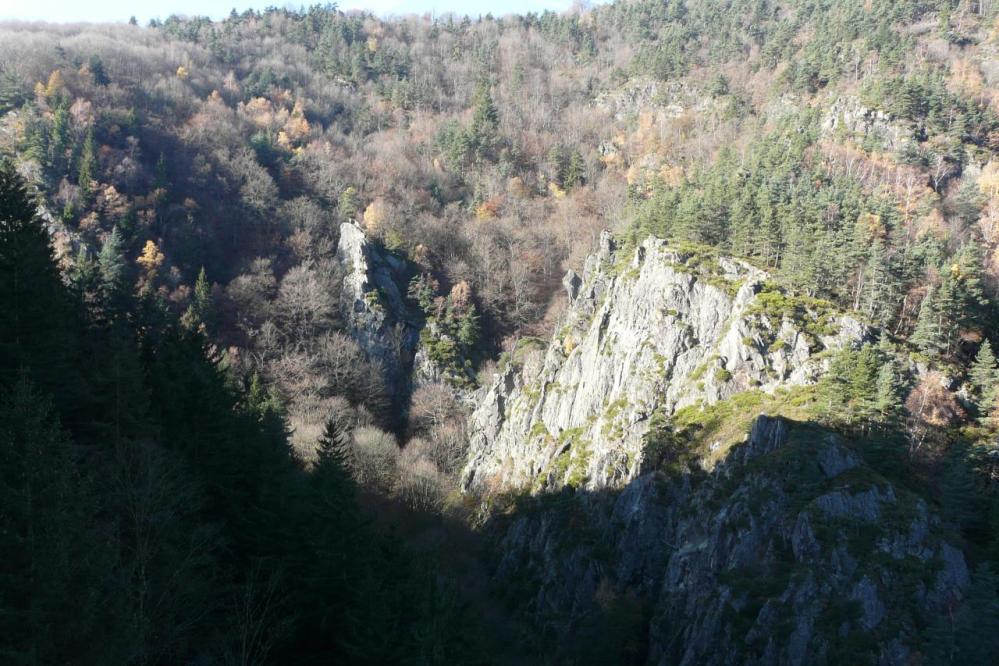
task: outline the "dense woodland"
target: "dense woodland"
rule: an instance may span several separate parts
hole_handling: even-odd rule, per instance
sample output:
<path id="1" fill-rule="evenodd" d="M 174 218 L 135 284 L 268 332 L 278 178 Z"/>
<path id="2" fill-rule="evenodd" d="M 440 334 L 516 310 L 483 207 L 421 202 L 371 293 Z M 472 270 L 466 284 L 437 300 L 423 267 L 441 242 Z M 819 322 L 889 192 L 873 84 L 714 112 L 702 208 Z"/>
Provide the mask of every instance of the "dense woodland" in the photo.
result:
<path id="1" fill-rule="evenodd" d="M 523 16 L 377 18 L 328 6 L 233 13 L 225 21 L 179 17 L 138 25 L 0 24 L 0 429 L 0 654 L 4 663 L 472 663 L 517 650 L 504 638 L 529 631 L 486 598 L 475 561 L 481 544 L 465 525 L 472 501 L 456 492 L 465 438 L 460 398 L 523 338 L 550 336 L 565 305 L 561 276 L 593 250 L 600 231 L 609 227 L 628 248 L 653 233 L 707 254 L 734 254 L 771 272 L 774 310 L 826 307 L 850 311 L 878 330 L 881 342 L 836 357 L 820 387 L 819 420 L 862 435 L 893 433 L 907 442 L 899 472 L 941 507 L 967 545 L 983 591 L 973 619 L 961 614 L 927 638 L 940 663 L 968 662 L 999 623 L 995 576 L 999 569 L 999 95 L 999 18 L 991 0 L 639 0 Z M 411 302 L 444 333 L 439 360 L 460 365 L 468 379 L 430 384 L 399 396 L 344 328 L 338 301 L 343 275 L 335 256 L 341 222 L 358 222 L 373 242 L 412 268 Z"/>

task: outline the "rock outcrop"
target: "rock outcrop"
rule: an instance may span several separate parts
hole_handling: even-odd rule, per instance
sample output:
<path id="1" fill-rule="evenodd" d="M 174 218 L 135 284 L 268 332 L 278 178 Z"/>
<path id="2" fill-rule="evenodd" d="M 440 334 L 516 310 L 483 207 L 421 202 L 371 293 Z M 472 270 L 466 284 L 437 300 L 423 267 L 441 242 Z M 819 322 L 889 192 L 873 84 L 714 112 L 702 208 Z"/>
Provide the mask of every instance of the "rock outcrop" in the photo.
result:
<path id="1" fill-rule="evenodd" d="M 565 285 L 572 299 L 562 328 L 551 340 L 541 362 L 508 362 L 491 385 L 483 389 L 470 420 L 470 451 L 462 482 L 467 491 L 558 488 L 566 484 L 594 489 L 624 485 L 642 470 L 643 439 L 655 411 L 667 417 L 679 408 L 701 401 L 709 404 L 752 388 L 767 391 L 815 382 L 828 362 L 821 352 L 859 344 L 869 335 L 865 325 L 818 302 L 797 300 L 773 290 L 764 272 L 742 261 L 673 247 L 663 240 L 648 238 L 627 258 L 621 256 L 609 234 L 603 234 L 599 251 L 588 259 L 582 276 L 568 275 Z"/>
<path id="2" fill-rule="evenodd" d="M 395 400 L 397 413 L 404 414 L 410 393 L 422 384 L 438 382 L 450 384 L 464 391 L 474 383 L 471 368 L 454 362 L 450 366 L 441 363 L 434 353 L 442 345 L 453 344 L 453 340 L 431 319 L 419 312 L 419 308 L 406 299 L 405 292 L 416 270 L 411 264 L 370 242 L 360 227 L 353 223 L 340 224 L 337 258 L 345 273 L 340 296 L 340 310 L 348 332 L 370 358 L 382 367 L 387 388 Z"/>
<path id="3" fill-rule="evenodd" d="M 903 666 L 921 650 L 919 629 L 959 604 L 970 581 L 966 561 L 923 500 L 897 487 L 871 469 L 849 443 L 814 426 L 760 416 L 746 440 L 708 474 L 644 474 L 616 492 L 563 492 L 534 497 L 525 508 L 494 520 L 502 558 L 497 569 L 498 582 L 528 597 L 525 605 L 538 624 L 570 646 L 592 633 L 613 641 L 616 634 L 632 635 L 643 650 L 629 653 L 633 662 L 673 666 L 712 664 L 800 664 L 861 662 Z M 622 613 L 622 600 L 638 598 L 645 613 Z"/>
<path id="4" fill-rule="evenodd" d="M 409 379 L 419 339 L 418 319 L 408 308 L 399 286 L 407 284 L 408 268 L 406 262 L 376 248 L 369 243 L 360 227 L 352 223 L 341 223 L 336 257 L 345 271 L 340 299 L 341 313 L 348 331 L 371 360 L 382 366 L 388 391 L 398 398 L 408 395 Z"/>
<path id="5" fill-rule="evenodd" d="M 903 125 L 884 112 L 863 106 L 859 99 L 852 97 L 842 97 L 835 100 L 823 118 L 821 125 L 823 133 L 830 135 L 844 133 L 861 141 L 876 146 L 885 151 L 898 151 L 908 142 L 912 140 L 912 132 Z"/>

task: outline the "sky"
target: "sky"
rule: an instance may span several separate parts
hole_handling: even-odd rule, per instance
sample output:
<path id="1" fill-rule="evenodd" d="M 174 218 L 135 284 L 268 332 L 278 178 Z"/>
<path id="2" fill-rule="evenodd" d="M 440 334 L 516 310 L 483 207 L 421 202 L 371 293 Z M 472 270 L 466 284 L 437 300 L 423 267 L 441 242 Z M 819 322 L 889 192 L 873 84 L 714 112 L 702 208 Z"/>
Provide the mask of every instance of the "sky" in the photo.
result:
<path id="1" fill-rule="evenodd" d="M 143 26 L 152 18 L 164 19 L 172 14 L 191 15 L 206 15 L 214 19 L 224 18 L 235 5 L 238 12 L 250 7 L 261 9 L 267 6 L 286 6 L 296 7 L 324 2 L 326 0 L 308 0 L 286 3 L 279 0 L 0 0 L 0 20 L 19 20 L 61 22 L 91 21 L 96 22 L 124 22 L 134 15 Z M 433 12 L 439 14 L 450 12 L 475 16 L 491 12 L 497 16 L 513 13 L 539 12 L 548 9 L 559 11 L 570 8 L 573 0 L 342 0 L 336 4 L 341 10 L 362 9 L 373 12 L 381 16 Z"/>

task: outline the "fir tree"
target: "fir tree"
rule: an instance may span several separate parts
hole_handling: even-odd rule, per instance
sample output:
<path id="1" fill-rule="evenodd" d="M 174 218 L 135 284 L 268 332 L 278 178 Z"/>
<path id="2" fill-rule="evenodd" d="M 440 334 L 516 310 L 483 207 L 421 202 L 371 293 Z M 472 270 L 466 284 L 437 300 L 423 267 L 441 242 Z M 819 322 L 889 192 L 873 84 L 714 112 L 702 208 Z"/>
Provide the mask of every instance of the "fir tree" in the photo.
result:
<path id="1" fill-rule="evenodd" d="M 353 480 L 350 473 L 351 459 L 348 447 L 349 433 L 345 432 L 337 418 L 332 415 L 327 418 L 323 432 L 317 444 L 317 458 L 313 471 L 316 486 L 322 490 L 324 499 L 336 512 L 330 515 L 338 515 L 350 509 L 349 504 L 353 502 L 355 493 Z"/>
<path id="2" fill-rule="evenodd" d="M 498 136 L 499 114 L 491 95 L 488 83 L 483 81 L 478 87 L 475 96 L 472 122 L 469 131 L 469 138 L 478 158 L 488 160 L 494 157 Z"/>
<path id="3" fill-rule="evenodd" d="M 124 287 L 126 276 L 126 265 L 124 253 L 124 242 L 116 225 L 108 235 L 103 244 L 98 257 L 98 263 L 101 282 L 105 289 L 110 292 L 115 292 Z"/>

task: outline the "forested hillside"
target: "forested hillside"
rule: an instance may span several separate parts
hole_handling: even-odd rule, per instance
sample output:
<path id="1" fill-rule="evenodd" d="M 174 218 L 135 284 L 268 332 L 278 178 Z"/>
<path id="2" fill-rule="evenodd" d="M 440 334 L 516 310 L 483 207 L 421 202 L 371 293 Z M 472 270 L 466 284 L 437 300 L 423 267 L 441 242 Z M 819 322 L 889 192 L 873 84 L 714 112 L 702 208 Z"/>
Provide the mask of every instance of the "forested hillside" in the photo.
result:
<path id="1" fill-rule="evenodd" d="M 1 656 L 12 663 L 493 663 L 705 663 L 705 636 L 720 635 L 717 663 L 995 663 L 999 626 L 999 55 L 999 9 L 989 0 L 638 0 L 527 15 L 373 17 L 328 5 L 112 25 L 0 24 L 0 397 Z M 686 595 L 665 570 L 685 572 L 725 602 L 681 631 L 668 629 Z M 876 522 L 845 527 L 824 493 L 874 490 Z M 761 411 L 799 424 L 770 449 L 747 434 Z M 640 512 L 676 541 L 667 546 L 621 527 L 619 514 Z M 710 543 L 725 571 L 678 563 L 696 543 Z M 774 464 L 794 471 L 769 502 L 723 497 L 778 486 Z M 818 477 L 800 459 L 833 454 L 855 462 Z M 810 621 L 793 627 L 777 624 L 776 598 Z M 803 535 L 815 509 L 832 522 L 815 527 L 817 555 Z M 707 536 L 682 523 L 691 515 L 721 528 Z M 766 574 L 750 571 L 738 548 L 753 549 Z M 598 650 L 582 638 L 593 633 L 616 637 Z M 804 579 L 820 571 L 836 580 L 821 589 Z M 904 607 L 876 614 L 880 597 Z"/>

